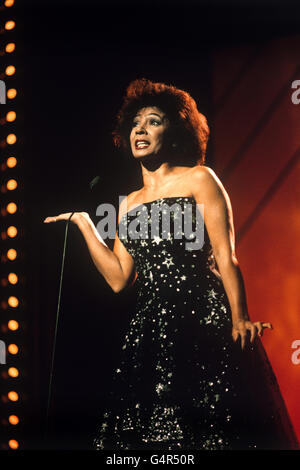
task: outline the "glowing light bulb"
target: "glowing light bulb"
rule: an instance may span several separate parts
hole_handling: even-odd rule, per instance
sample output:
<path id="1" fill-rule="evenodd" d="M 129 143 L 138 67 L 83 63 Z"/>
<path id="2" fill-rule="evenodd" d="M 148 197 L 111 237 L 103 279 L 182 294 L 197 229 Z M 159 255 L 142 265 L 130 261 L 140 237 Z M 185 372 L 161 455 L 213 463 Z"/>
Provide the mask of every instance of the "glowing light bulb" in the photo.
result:
<path id="1" fill-rule="evenodd" d="M 14 296 L 10 296 L 8 299 L 8 304 L 9 306 L 14 308 L 18 307 L 19 303 L 19 302 L 18 298 Z"/>
<path id="2" fill-rule="evenodd" d="M 16 355 L 18 353 L 19 349 L 17 345 L 15 344 L 9 344 L 8 348 L 8 352 L 13 355 Z"/>
<path id="3" fill-rule="evenodd" d="M 9 157 L 6 162 L 7 166 L 10 168 L 12 168 L 16 166 L 17 164 L 17 159 L 14 157 Z"/>
<path id="4" fill-rule="evenodd" d="M 16 70 L 14 66 L 10 65 L 8 66 L 7 66 L 5 70 L 5 74 L 8 76 L 11 76 L 15 74 Z"/>
<path id="5" fill-rule="evenodd" d="M 19 326 L 19 323 L 15 320 L 10 320 L 8 323 L 8 328 L 13 331 L 14 331 L 18 330 Z"/>
<path id="6" fill-rule="evenodd" d="M 9 99 L 13 99 L 15 98 L 17 94 L 17 90 L 13 88 L 12 88 L 8 90 L 7 91 L 7 96 Z"/>
<path id="7" fill-rule="evenodd" d="M 15 43 L 8 43 L 7 45 L 6 43 L 5 49 L 6 53 L 12 53 L 15 49 Z"/>
<path id="8" fill-rule="evenodd" d="M 4 26 L 7 31 L 11 30 L 15 28 L 15 22 L 11 20 L 9 22 L 8 20 L 5 24 L 5 26 Z"/>
<path id="9" fill-rule="evenodd" d="M 15 190 L 17 188 L 18 184 L 16 180 L 15 179 L 11 179 L 7 181 L 6 186 L 8 190 Z"/>
<path id="10" fill-rule="evenodd" d="M 14 449 L 18 449 L 19 445 L 18 441 L 17 441 L 13 439 L 12 438 L 9 442 L 9 446 L 10 448 L 16 450 Z"/>
<path id="11" fill-rule="evenodd" d="M 7 235 L 12 238 L 16 237 L 16 236 L 18 232 L 17 228 L 15 226 L 11 226 L 7 228 Z"/>
<path id="12" fill-rule="evenodd" d="M 17 284 L 18 280 L 18 276 L 14 273 L 9 273 L 8 277 L 8 281 L 12 284 L 14 285 Z"/>
<path id="13" fill-rule="evenodd" d="M 13 122 L 16 118 L 16 112 L 14 111 L 10 111 L 6 114 L 6 118 L 7 122 Z"/>
<path id="14" fill-rule="evenodd" d="M 9 393 L 8 391 L 8 397 L 10 401 L 14 401 L 14 402 L 18 401 L 19 397 L 18 393 L 14 391 L 10 391 Z"/>
<path id="15" fill-rule="evenodd" d="M 17 255 L 17 253 L 15 249 L 9 249 L 7 253 L 7 257 L 9 260 L 14 261 L 16 259 Z"/>
<path id="16" fill-rule="evenodd" d="M 19 376 L 19 372 L 17 368 L 13 367 L 10 367 L 8 370 L 8 375 L 11 377 L 15 378 Z"/>
<path id="17" fill-rule="evenodd" d="M 7 212 L 11 214 L 14 214 L 17 210 L 17 205 L 15 203 L 11 202 L 12 203 L 9 203 L 6 207 Z"/>
<path id="18" fill-rule="evenodd" d="M 9 145 L 12 145 L 16 143 L 17 139 L 16 135 L 14 134 L 9 134 L 8 136 L 7 134 L 6 141 Z"/>
<path id="19" fill-rule="evenodd" d="M 15 415 L 10 415 L 8 419 L 9 423 L 13 425 L 17 425 L 19 422 L 19 418 Z"/>

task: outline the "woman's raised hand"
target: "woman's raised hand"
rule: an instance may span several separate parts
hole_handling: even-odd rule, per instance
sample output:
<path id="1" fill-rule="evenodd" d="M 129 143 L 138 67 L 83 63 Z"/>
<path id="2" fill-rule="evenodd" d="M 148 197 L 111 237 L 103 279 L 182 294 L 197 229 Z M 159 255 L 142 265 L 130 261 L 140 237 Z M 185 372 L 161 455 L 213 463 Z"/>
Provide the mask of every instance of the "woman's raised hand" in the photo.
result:
<path id="1" fill-rule="evenodd" d="M 264 328 L 273 329 L 271 323 L 260 322 L 260 321 L 256 322 L 252 322 L 248 320 L 238 320 L 233 323 L 232 332 L 232 336 L 235 343 L 240 336 L 241 341 L 241 345 L 242 349 L 244 349 L 246 342 L 248 331 L 250 332 L 250 342 L 252 343 L 257 335 L 262 337 Z"/>
<path id="2" fill-rule="evenodd" d="M 54 216 L 50 216 L 45 218 L 43 222 L 46 223 L 53 223 L 64 220 L 69 220 L 71 216 L 71 221 L 74 222 L 75 222 L 76 217 L 76 213 L 68 212 L 69 213 L 64 213 Z"/>
<path id="3" fill-rule="evenodd" d="M 64 213 L 54 216 L 46 217 L 43 222 L 46 223 L 53 223 L 60 221 L 69 220 L 71 216 L 71 222 L 75 223 L 76 224 L 80 218 L 84 218 L 89 219 L 89 214 L 85 212 L 66 212 L 68 213 Z"/>

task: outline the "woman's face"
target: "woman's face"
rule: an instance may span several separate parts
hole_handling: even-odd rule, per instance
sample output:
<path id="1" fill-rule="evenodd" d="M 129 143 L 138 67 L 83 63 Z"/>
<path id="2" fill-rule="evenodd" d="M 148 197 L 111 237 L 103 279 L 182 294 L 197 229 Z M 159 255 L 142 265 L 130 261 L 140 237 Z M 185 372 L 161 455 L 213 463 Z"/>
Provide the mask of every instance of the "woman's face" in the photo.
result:
<path id="1" fill-rule="evenodd" d="M 162 148 L 165 131 L 169 126 L 169 122 L 165 114 L 158 107 L 146 107 L 139 110 L 133 119 L 130 136 L 130 142 L 132 153 L 134 157 L 147 157 L 151 155 L 157 155 Z"/>

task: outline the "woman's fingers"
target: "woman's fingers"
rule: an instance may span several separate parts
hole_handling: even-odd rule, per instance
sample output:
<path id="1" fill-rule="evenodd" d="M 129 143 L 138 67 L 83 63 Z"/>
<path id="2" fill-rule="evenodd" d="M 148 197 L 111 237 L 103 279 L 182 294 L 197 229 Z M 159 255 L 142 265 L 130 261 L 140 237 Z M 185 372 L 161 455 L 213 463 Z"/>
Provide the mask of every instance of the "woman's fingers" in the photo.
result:
<path id="1" fill-rule="evenodd" d="M 247 334 L 246 323 L 243 321 L 238 321 L 237 323 L 233 325 L 232 334 L 233 341 L 236 342 L 240 337 L 241 344 L 241 348 L 243 349 L 245 345 Z"/>
<path id="2" fill-rule="evenodd" d="M 250 323 L 250 327 L 249 328 L 251 332 L 251 336 L 250 341 L 253 342 L 256 335 L 257 333 L 261 338 L 263 335 L 263 330 L 264 328 L 273 329 L 271 323 L 260 322 L 260 321 L 258 322 Z"/>
<path id="3" fill-rule="evenodd" d="M 259 322 L 255 322 L 255 326 L 256 325 L 258 329 L 258 333 L 261 338 L 263 335 L 263 329 L 266 328 L 267 328 L 272 330 L 273 328 L 272 324 L 271 323 Z"/>
<path id="4" fill-rule="evenodd" d="M 57 220 L 57 218 L 55 217 L 48 217 L 46 218 L 45 218 L 43 222 L 45 223 L 49 223 L 56 222 Z"/>
<path id="5" fill-rule="evenodd" d="M 46 223 L 51 223 L 63 220 L 68 220 L 71 216 L 71 215 L 75 213 L 69 212 L 67 213 L 60 214 L 56 216 L 54 216 L 46 217 L 43 222 Z"/>
<path id="6" fill-rule="evenodd" d="M 234 341 L 235 342 L 236 342 L 239 336 L 239 332 L 235 329 L 233 329 L 232 332 L 232 337 Z"/>
<path id="7" fill-rule="evenodd" d="M 256 324 L 250 323 L 249 327 L 250 333 L 250 341 L 252 344 L 254 340 L 257 333 L 258 327 L 257 329 Z"/>
<path id="8" fill-rule="evenodd" d="M 240 333 L 241 339 L 241 346 L 242 350 L 244 349 L 246 342 L 247 333 L 246 330 L 242 330 Z"/>
<path id="9" fill-rule="evenodd" d="M 262 337 L 263 333 L 263 327 L 261 322 L 254 322 L 254 324 L 257 329 L 258 336 Z"/>
<path id="10" fill-rule="evenodd" d="M 246 341 L 247 336 L 247 332 L 246 328 L 241 328 L 234 328 L 232 332 L 232 336 L 235 343 L 236 342 L 240 336 L 241 344 L 241 348 L 244 349 Z"/>
<path id="11" fill-rule="evenodd" d="M 262 327 L 264 328 L 273 329 L 273 327 L 271 323 L 262 323 Z"/>
<path id="12" fill-rule="evenodd" d="M 251 332 L 250 333 L 250 343 L 253 343 L 254 339 L 258 334 L 262 338 L 264 328 L 273 329 L 272 323 L 258 322 L 253 323 L 249 321 L 244 321 L 246 322 L 241 322 L 234 326 L 232 332 L 232 337 L 235 343 L 240 336 L 241 344 L 241 348 L 244 349 L 247 339 L 247 331 Z"/>

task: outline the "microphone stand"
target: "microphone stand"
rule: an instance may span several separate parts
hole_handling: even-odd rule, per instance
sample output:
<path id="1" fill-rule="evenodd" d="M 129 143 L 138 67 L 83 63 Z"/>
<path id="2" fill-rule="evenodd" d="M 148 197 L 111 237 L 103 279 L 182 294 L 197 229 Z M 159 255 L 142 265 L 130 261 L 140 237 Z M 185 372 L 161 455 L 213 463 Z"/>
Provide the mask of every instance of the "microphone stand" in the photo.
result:
<path id="1" fill-rule="evenodd" d="M 72 217 L 74 213 L 73 211 L 69 218 L 66 222 L 62 259 L 60 278 L 58 297 L 56 316 L 55 329 L 53 343 L 52 355 L 51 364 L 49 384 L 48 391 L 48 395 L 46 415 L 45 432 L 44 437 L 45 441 L 47 440 L 49 419 L 49 414 L 51 401 L 53 377 L 55 356 L 57 335 L 59 318 L 60 307 L 63 276 L 64 269 L 66 248 L 67 242 L 68 229 L 71 217 Z M 92 191 L 99 181 L 100 177 L 96 176 L 89 184 L 90 190 Z"/>
<path id="2" fill-rule="evenodd" d="M 63 276 L 64 269 L 65 259 L 66 248 L 67 242 L 68 229 L 71 217 L 72 217 L 74 213 L 73 211 L 66 223 L 65 228 L 65 232 L 63 250 L 60 278 L 58 297 L 55 328 L 53 344 L 52 355 L 50 374 L 49 386 L 48 391 L 48 396 L 46 416 L 45 433 L 45 441 L 47 438 L 48 428 L 49 414 L 51 399 L 52 386 L 54 366 L 55 355 L 56 347 L 56 343 L 58 327 L 60 307 Z"/>

